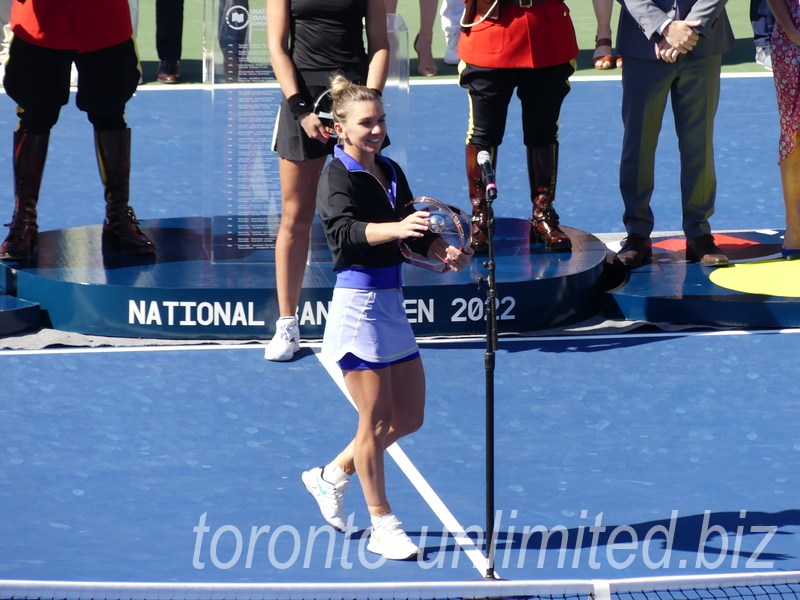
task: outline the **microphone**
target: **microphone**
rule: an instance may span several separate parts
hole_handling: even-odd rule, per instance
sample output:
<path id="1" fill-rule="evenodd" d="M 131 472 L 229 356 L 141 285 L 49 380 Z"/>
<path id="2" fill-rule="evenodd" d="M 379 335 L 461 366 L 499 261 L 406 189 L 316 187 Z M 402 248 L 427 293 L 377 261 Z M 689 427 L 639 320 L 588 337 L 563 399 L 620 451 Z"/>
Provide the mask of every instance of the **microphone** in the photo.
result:
<path id="1" fill-rule="evenodd" d="M 494 200 L 497 196 L 497 187 L 495 181 L 495 176 L 492 167 L 490 154 L 486 151 L 480 151 L 477 156 L 477 163 L 482 167 L 482 174 L 481 179 L 486 191 L 486 194 L 489 200 Z"/>

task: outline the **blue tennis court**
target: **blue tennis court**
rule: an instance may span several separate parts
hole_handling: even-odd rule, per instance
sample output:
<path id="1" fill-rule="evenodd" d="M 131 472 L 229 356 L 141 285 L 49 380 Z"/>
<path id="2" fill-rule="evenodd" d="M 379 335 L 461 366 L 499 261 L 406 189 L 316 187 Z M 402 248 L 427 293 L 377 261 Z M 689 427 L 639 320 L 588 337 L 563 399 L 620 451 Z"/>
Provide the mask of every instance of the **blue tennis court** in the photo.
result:
<path id="1" fill-rule="evenodd" d="M 719 181 L 717 211 L 711 221 L 714 231 L 784 227 L 783 206 L 777 162 L 778 116 L 772 77 L 724 77 L 716 126 L 716 164 Z M 203 93 L 198 87 L 156 88 L 143 87 L 129 103 L 125 115 L 132 129 L 131 203 L 140 219 L 203 216 Z M 620 112 L 621 88 L 620 79 L 598 80 L 575 78 L 563 107 L 560 122 L 560 158 L 557 207 L 563 224 L 595 234 L 622 232 L 622 206 L 618 186 L 618 168 L 622 136 Z M 413 192 L 468 207 L 463 153 L 468 111 L 466 93 L 452 80 L 440 80 L 440 85 L 411 85 L 407 175 Z M 73 104 L 63 108 L 61 119 L 53 130 L 39 207 L 40 228 L 44 230 L 100 223 L 103 217 L 102 190 L 96 164 L 90 124 Z M 518 101 L 511 103 L 505 140 L 499 150 L 497 174 L 500 193 L 495 207 L 499 217 L 527 219 L 531 213 Z M 679 231 L 680 219 L 677 142 L 670 112 L 666 112 L 656 164 L 656 190 L 653 200 L 657 231 Z M 11 154 L 0 155 L 0 195 L 12 198 Z M 0 125 L 10 132 L 14 124 L 14 104 L 6 95 L 0 95 Z M 392 130 L 391 107 L 386 108 L 390 134 Z M 12 204 L 2 209 L 11 214 Z"/>
<path id="2" fill-rule="evenodd" d="M 3 579 L 122 582 L 309 582 L 464 581 L 481 577 L 484 512 L 483 348 L 478 340 L 423 343 L 429 391 L 425 427 L 395 448 L 387 465 L 389 498 L 407 530 L 426 552 L 419 562 L 387 562 L 363 549 L 368 516 L 357 483 L 347 492 L 346 509 L 354 529 L 347 537 L 326 527 L 298 477 L 304 469 L 329 461 L 354 431 L 357 413 L 311 347 L 289 365 L 264 362 L 260 347 L 41 350 L 1 352 L 0 361 L 8 383 L 3 403 L 0 550 Z M 797 419 L 800 390 L 795 333 L 726 332 L 682 335 L 651 334 L 565 339 L 503 339 L 497 362 L 496 439 L 496 507 L 500 516 L 495 569 L 505 579 L 587 579 L 800 569 L 797 459 L 800 448 Z"/>
<path id="3" fill-rule="evenodd" d="M 484 352 L 481 340 L 440 340 L 421 343 L 429 390 L 425 427 L 393 449 L 387 463 L 389 499 L 411 537 L 425 549 L 419 562 L 385 562 L 365 551 L 368 515 L 356 480 L 347 493 L 346 508 L 354 529 L 347 536 L 328 529 L 300 481 L 301 471 L 328 462 L 355 431 L 356 414 L 335 377 L 310 345 L 289 365 L 266 362 L 261 345 L 0 351 L 0 364 L 6 379 L 0 421 L 0 597 L 45 597 L 39 582 L 94 582 L 69 597 L 144 598 L 127 590 L 98 592 L 98 587 L 151 582 L 149 598 L 245 597 L 233 587 L 248 584 L 323 584 L 319 596 L 336 585 L 383 584 L 385 593 L 373 588 L 362 597 L 387 597 L 418 581 L 452 585 L 481 578 L 484 572 Z M 503 339 L 497 360 L 496 443 L 497 573 L 510 581 L 603 580 L 648 576 L 715 575 L 800 571 L 798 481 L 800 387 L 796 331 L 732 332 Z M 723 78 L 716 144 L 719 190 L 714 230 L 782 229 L 783 210 L 776 159 L 778 127 L 772 79 L 763 77 Z M 174 90 L 144 89 L 128 104 L 127 117 L 133 129 L 132 203 L 141 219 L 202 216 L 203 89 Z M 622 230 L 617 168 L 621 139 L 619 80 L 576 80 L 562 110 L 558 208 L 564 224 L 596 234 L 618 234 Z M 467 110 L 465 93 L 453 83 L 412 86 L 408 174 L 414 192 L 465 205 L 463 149 Z M 72 105 L 54 130 L 40 201 L 40 227 L 46 230 L 101 222 L 103 206 L 89 124 Z M 512 103 L 505 142 L 499 151 L 497 216 L 526 219 L 530 209 L 517 103 Z M 679 230 L 677 146 L 668 116 L 659 149 L 654 206 L 659 231 Z M 10 155 L 0 156 L 0 193 L 11 198 Z M 13 103 L 0 95 L 0 123 L 12 128 Z M 595 588 L 575 597 L 609 600 Z M 180 583 L 206 586 L 175 591 Z M 444 105 L 454 118 L 441 118 Z"/>

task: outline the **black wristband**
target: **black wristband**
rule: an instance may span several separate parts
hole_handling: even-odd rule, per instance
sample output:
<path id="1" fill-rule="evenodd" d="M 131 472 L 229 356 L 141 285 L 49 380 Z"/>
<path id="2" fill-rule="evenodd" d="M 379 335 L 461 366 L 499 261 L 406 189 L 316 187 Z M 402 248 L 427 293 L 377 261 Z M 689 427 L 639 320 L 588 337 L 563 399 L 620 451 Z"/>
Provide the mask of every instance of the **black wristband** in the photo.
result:
<path id="1" fill-rule="evenodd" d="M 287 98 L 286 102 L 292 115 L 295 120 L 299 119 L 303 115 L 312 112 L 308 102 L 305 101 L 301 93 L 297 93 Z"/>
<path id="2" fill-rule="evenodd" d="M 379 98 L 382 98 L 382 91 L 376 88 L 369 88 L 369 89 L 377 94 Z"/>

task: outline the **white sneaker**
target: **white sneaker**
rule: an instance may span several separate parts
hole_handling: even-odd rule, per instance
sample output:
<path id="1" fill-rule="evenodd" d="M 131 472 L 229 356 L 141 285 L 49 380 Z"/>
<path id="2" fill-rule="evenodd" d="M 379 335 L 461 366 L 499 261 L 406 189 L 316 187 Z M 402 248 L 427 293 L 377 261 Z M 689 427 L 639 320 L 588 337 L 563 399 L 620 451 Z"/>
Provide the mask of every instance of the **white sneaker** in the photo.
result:
<path id="1" fill-rule="evenodd" d="M 322 478 L 323 467 L 318 467 L 302 473 L 302 480 L 307 490 L 316 500 L 323 517 L 333 528 L 341 532 L 346 532 L 347 526 L 343 506 L 343 493 L 349 488 L 349 480 L 344 480 L 335 485 Z"/>
<path id="2" fill-rule="evenodd" d="M 367 549 L 372 552 L 381 555 L 390 560 L 406 560 L 417 556 L 420 549 L 412 541 L 400 526 L 401 523 L 394 514 L 389 514 L 379 520 L 378 524 L 372 527 Z"/>
<path id="3" fill-rule="evenodd" d="M 755 56 L 755 61 L 769 71 L 773 71 L 772 64 L 771 55 L 771 51 L 769 46 L 757 46 Z"/>
<path id="4" fill-rule="evenodd" d="M 443 61 L 448 65 L 457 65 L 459 62 L 459 58 L 457 53 L 457 49 L 460 35 L 460 30 L 445 36 L 447 45 Z"/>
<path id="5" fill-rule="evenodd" d="M 299 340 L 299 329 L 296 317 L 281 317 L 276 323 L 276 331 L 274 336 L 265 349 L 264 354 L 265 359 L 273 361 L 286 361 L 291 360 L 295 352 L 300 349 Z"/>

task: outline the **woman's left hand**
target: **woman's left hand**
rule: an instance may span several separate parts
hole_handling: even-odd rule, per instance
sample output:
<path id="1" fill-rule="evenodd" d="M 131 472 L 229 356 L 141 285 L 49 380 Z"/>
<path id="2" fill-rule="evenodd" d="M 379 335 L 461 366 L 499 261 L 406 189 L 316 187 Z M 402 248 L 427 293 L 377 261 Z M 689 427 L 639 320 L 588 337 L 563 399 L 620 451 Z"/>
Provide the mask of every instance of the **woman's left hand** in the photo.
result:
<path id="1" fill-rule="evenodd" d="M 466 268 L 474 254 L 474 250 L 468 245 L 464 250 L 460 250 L 452 246 L 448 246 L 445 252 L 444 262 L 449 266 L 450 270 L 457 272 Z"/>
<path id="2" fill-rule="evenodd" d="M 318 140 L 324 144 L 330 136 L 328 129 L 321 121 L 317 115 L 312 112 L 310 112 L 300 116 L 297 120 L 298 122 L 309 138 Z"/>

